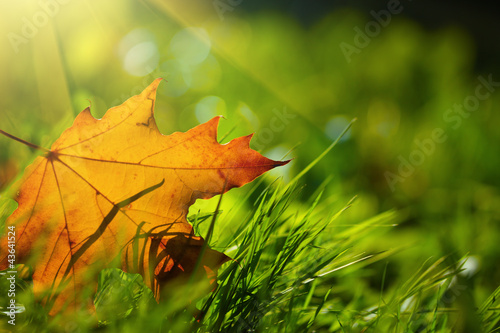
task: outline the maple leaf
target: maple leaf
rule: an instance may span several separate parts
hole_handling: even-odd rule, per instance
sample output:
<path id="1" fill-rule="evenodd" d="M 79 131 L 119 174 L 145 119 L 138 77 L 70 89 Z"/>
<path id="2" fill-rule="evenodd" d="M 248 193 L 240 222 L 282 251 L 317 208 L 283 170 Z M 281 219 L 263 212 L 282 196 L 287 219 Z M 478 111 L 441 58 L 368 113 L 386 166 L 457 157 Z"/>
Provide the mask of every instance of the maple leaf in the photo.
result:
<path id="1" fill-rule="evenodd" d="M 117 266 L 128 272 L 136 272 L 142 275 L 147 286 L 153 290 L 156 299 L 160 300 L 164 284 L 175 277 L 202 273 L 213 282 L 217 269 L 228 258 L 223 254 L 205 247 L 202 237 L 194 235 L 192 226 L 186 220 L 189 207 L 199 198 L 205 199 L 246 184 L 265 172 L 289 161 L 274 161 L 264 157 L 249 147 L 251 135 L 234 139 L 225 145 L 217 143 L 217 129 L 219 116 L 184 133 L 176 132 L 166 137 L 159 132 L 153 114 L 156 92 L 161 79 L 157 79 L 139 95 L 132 97 L 120 106 L 109 109 L 102 119 L 94 119 L 88 107 L 78 115 L 71 127 L 62 133 L 49 150 L 31 144 L 2 131 L 7 136 L 44 152 L 25 171 L 15 199 L 19 206 L 6 221 L 6 228 L 15 226 L 16 237 L 15 247 L 17 263 L 27 262 L 33 266 L 33 286 L 35 295 L 54 315 L 69 304 L 76 307 L 79 293 L 84 285 L 96 285 L 95 274 L 105 267 Z M 0 270 L 9 266 L 7 237 L 3 237 L 0 243 Z"/>

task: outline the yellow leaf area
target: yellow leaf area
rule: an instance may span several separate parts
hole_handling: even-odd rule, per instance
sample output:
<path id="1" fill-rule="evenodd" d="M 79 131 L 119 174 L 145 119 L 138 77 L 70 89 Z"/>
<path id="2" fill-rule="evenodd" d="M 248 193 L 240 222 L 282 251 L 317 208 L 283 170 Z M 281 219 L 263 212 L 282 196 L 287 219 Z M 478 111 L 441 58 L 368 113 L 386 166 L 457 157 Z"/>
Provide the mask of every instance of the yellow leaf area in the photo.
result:
<path id="1" fill-rule="evenodd" d="M 63 132 L 57 141 L 27 168 L 18 186 L 18 208 L 7 220 L 6 227 L 16 226 L 16 263 L 27 262 L 33 266 L 34 295 L 54 314 L 69 306 L 78 306 L 80 289 L 86 285 L 96 285 L 96 274 L 104 267 L 120 267 L 127 272 L 141 273 L 148 288 L 152 289 L 157 300 L 161 300 L 162 286 L 174 278 L 194 276 L 213 282 L 218 267 L 228 259 L 224 254 L 207 248 L 199 259 L 204 242 L 202 238 L 194 235 L 192 227 L 185 219 L 189 208 L 196 199 L 206 199 L 247 183 L 270 169 L 288 163 L 268 159 L 248 147 L 252 135 L 237 138 L 224 145 L 217 143 L 217 129 L 219 116 L 186 132 L 176 132 L 167 136 L 161 134 L 156 125 L 153 111 L 157 87 L 162 79 L 157 79 L 139 95 L 131 98 L 121 105 L 108 110 L 101 120 L 94 119 L 88 108 L 79 114 L 70 128 Z M 2 237 L 0 252 L 0 269 L 9 268 L 7 238 Z M 201 262 L 199 271 L 195 271 L 196 264 Z"/>

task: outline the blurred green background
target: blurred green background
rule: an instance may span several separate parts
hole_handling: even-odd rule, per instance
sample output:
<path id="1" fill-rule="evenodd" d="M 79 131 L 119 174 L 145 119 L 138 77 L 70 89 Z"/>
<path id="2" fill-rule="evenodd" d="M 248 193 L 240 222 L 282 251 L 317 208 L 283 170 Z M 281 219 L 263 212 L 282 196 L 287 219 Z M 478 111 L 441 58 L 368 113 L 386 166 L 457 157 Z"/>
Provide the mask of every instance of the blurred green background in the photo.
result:
<path id="1" fill-rule="evenodd" d="M 0 3 L 0 17 L 0 129 L 47 148 L 88 104 L 98 119 L 107 109 L 138 93 L 157 77 L 166 78 L 159 90 L 155 112 L 158 126 L 164 134 L 188 129 L 217 115 L 225 115 L 218 132 L 231 138 L 256 132 L 251 146 L 271 158 L 295 158 L 289 166 L 273 171 L 273 177 L 293 178 L 331 144 L 354 117 L 358 119 L 336 147 L 304 178 L 306 199 L 326 178 L 333 178 L 326 190 L 332 200 L 331 211 L 338 211 L 356 194 L 359 199 L 338 223 L 351 225 L 389 209 L 399 209 L 401 222 L 388 232 L 379 234 L 359 247 L 371 252 L 403 247 L 390 261 L 386 282 L 389 286 L 408 277 L 427 259 L 448 256 L 454 260 L 469 256 L 466 272 L 468 289 L 464 292 L 473 305 L 484 301 L 500 282 L 500 216 L 499 165 L 500 159 L 499 102 L 498 39 L 494 32 L 484 27 L 490 17 L 463 2 L 434 8 L 429 3 L 402 1 L 391 8 L 390 2 L 296 2 L 212 1 L 166 1 L 26 0 Z M 0 140 L 0 189 L 6 190 L 35 155 L 32 150 L 2 136 Z M 373 265 L 365 280 L 378 282 L 385 265 Z M 227 205 L 244 192 L 244 188 L 228 194 Z M 194 209 L 208 206 L 199 202 Z"/>

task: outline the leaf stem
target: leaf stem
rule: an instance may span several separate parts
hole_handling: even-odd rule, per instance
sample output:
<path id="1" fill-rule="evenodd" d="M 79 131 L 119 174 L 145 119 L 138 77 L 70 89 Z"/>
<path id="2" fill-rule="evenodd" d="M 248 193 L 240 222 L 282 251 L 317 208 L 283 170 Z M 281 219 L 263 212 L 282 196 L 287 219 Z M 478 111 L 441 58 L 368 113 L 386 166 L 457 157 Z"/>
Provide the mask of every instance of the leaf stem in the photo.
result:
<path id="1" fill-rule="evenodd" d="M 9 138 L 19 142 L 23 144 L 32 148 L 46 152 L 47 152 L 51 151 L 47 149 L 21 139 L 10 134 L 0 129 L 0 133 Z"/>

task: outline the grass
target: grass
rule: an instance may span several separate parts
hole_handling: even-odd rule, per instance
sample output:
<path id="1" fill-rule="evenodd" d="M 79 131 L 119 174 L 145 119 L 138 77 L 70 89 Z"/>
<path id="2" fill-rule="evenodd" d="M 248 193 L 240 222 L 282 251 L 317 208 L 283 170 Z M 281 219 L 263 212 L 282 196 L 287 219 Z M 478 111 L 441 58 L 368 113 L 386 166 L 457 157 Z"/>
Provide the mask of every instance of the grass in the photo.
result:
<path id="1" fill-rule="evenodd" d="M 224 211 L 221 204 L 226 198 L 220 197 L 213 212 L 200 210 L 189 217 L 197 232 L 204 235 L 211 247 L 223 250 L 234 259 L 220 269 L 216 289 L 208 295 L 193 280 L 175 288 L 168 299 L 159 304 L 155 302 L 152 293 L 143 283 L 139 275 L 125 273 L 117 269 L 106 269 L 100 273 L 98 291 L 94 298 L 99 324 L 97 328 L 85 315 L 61 316 L 49 319 L 42 307 L 34 302 L 29 280 L 17 280 L 17 290 L 23 290 L 20 300 L 26 310 L 18 314 L 17 328 L 23 331 L 49 332 L 53 331 L 78 332 L 94 331 L 117 332 L 422 332 L 476 331 L 497 332 L 500 328 L 500 287 L 481 306 L 471 311 L 462 299 L 470 287 L 465 267 L 468 256 L 453 261 L 448 257 L 429 259 L 414 269 L 408 278 L 395 277 L 391 270 L 394 255 L 404 255 L 405 246 L 389 247 L 381 251 L 375 250 L 368 244 L 391 234 L 402 220 L 402 212 L 388 211 L 356 224 L 344 224 L 341 216 L 356 208 L 356 199 L 340 204 L 336 198 L 323 196 L 324 190 L 332 183 L 331 179 L 325 180 L 309 198 L 302 198 L 304 188 L 298 184 L 302 176 L 336 145 L 338 140 L 288 184 L 262 177 L 246 192 L 245 197 Z M 1 207 L 3 220 L 14 208 L 8 200 L 2 198 Z M 3 325 L 8 317 L 1 316 Z M 366 283 L 374 279 L 376 283 Z"/>

